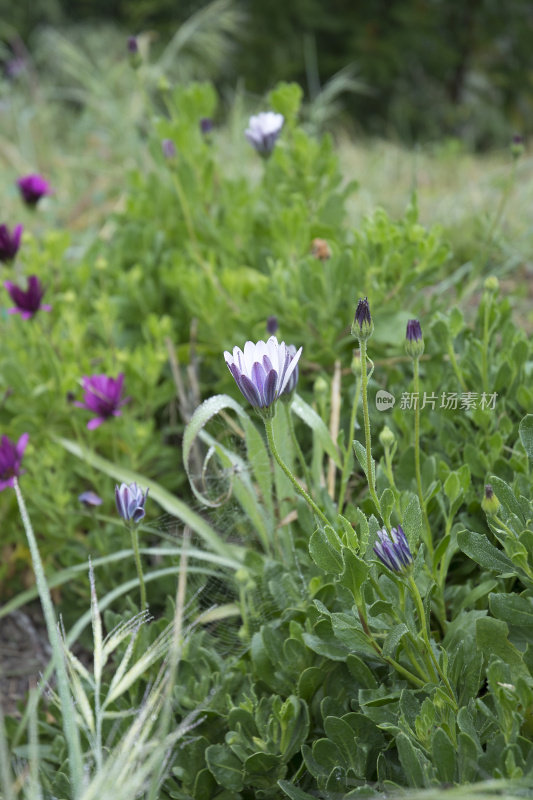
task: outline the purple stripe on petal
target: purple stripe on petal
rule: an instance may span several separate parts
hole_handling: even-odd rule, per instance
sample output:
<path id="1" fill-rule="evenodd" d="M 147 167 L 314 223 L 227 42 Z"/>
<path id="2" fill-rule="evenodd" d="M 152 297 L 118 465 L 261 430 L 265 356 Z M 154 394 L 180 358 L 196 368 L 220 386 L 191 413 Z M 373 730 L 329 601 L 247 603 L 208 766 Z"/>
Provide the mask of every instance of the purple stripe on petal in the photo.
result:
<path id="1" fill-rule="evenodd" d="M 260 397 L 254 384 L 246 375 L 242 375 L 239 380 L 238 383 L 239 388 L 244 396 L 253 407 L 261 407 L 261 402 Z"/>
<path id="2" fill-rule="evenodd" d="M 278 398 L 277 387 L 278 379 L 278 375 L 276 371 L 272 369 L 269 372 L 266 379 L 264 392 L 265 398 L 265 406 L 267 407 L 271 405 Z"/>

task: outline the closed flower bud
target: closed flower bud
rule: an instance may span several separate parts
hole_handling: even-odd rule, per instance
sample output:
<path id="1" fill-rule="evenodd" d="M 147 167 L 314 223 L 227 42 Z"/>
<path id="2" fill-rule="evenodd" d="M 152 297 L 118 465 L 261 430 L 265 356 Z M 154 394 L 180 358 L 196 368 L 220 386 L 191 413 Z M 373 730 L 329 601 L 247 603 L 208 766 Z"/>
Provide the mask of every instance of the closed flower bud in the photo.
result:
<path id="1" fill-rule="evenodd" d="M 523 137 L 519 135 L 515 135 L 512 139 L 510 148 L 511 150 L 511 154 L 514 159 L 518 159 L 524 152 L 524 141 Z"/>
<path id="2" fill-rule="evenodd" d="M 487 515 L 492 516 L 498 513 L 501 504 L 494 492 L 493 488 L 489 483 L 485 487 L 484 496 L 481 505 L 482 509 Z"/>
<path id="3" fill-rule="evenodd" d="M 124 483 L 115 487 L 115 495 L 117 511 L 126 522 L 132 522 L 137 525 L 145 516 L 145 502 L 148 495 L 148 489 L 144 492 L 135 482 L 128 485 Z"/>
<path id="4" fill-rule="evenodd" d="M 379 438 L 380 442 L 384 448 L 390 448 L 394 443 L 396 438 L 394 434 L 391 429 L 386 425 L 379 434 Z"/>
<path id="5" fill-rule="evenodd" d="M 374 327 L 370 312 L 368 300 L 366 297 L 359 299 L 351 331 L 352 335 L 359 339 L 359 341 L 366 341 L 372 335 Z"/>
<path id="6" fill-rule="evenodd" d="M 408 572 L 413 562 L 413 558 L 408 543 L 401 525 L 396 528 L 392 528 L 390 535 L 385 528 L 377 532 L 378 541 L 374 546 L 374 551 L 384 565 L 388 567 L 390 570 L 399 574 Z"/>
<path id="7" fill-rule="evenodd" d="M 484 286 L 485 290 L 494 294 L 497 294 L 499 291 L 499 279 L 495 276 L 490 276 L 485 279 Z"/>
<path id="8" fill-rule="evenodd" d="M 424 353 L 424 342 L 420 322 L 416 319 L 408 320 L 406 331 L 405 349 L 407 354 L 414 359 L 418 358 Z"/>

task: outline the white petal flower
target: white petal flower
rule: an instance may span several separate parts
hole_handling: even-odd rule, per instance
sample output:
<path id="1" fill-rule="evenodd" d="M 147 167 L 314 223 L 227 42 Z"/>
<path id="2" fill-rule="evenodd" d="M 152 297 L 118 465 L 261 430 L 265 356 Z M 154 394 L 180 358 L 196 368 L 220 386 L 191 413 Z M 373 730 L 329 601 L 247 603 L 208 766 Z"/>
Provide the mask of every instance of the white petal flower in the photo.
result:
<path id="1" fill-rule="evenodd" d="M 250 117 L 249 126 L 245 131 L 245 135 L 248 140 L 261 155 L 266 156 L 270 155 L 273 149 L 284 123 L 284 119 L 283 115 L 275 112 L 269 111 Z"/>
<path id="2" fill-rule="evenodd" d="M 275 336 L 271 336 L 266 343 L 261 340 L 256 343 L 249 341 L 244 345 L 244 352 L 236 346 L 231 353 L 225 350 L 224 357 L 227 365 L 244 397 L 257 409 L 271 409 L 276 400 L 283 394 L 291 391 L 295 388 L 298 372 L 298 361 L 302 352 L 302 347 L 297 351 L 294 345 L 287 346 L 284 342 L 279 343 Z"/>

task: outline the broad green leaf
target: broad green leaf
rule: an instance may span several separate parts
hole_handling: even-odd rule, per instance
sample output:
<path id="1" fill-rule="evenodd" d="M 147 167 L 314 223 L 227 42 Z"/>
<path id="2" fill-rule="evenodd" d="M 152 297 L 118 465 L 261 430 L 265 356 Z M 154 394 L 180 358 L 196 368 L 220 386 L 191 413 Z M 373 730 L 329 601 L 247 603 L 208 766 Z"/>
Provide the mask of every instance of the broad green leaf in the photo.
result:
<path id="1" fill-rule="evenodd" d="M 368 481 L 367 466 L 367 454 L 365 446 L 357 440 L 353 440 L 353 446 L 356 457 L 359 464 L 364 473 Z M 375 486 L 375 462 L 373 458 L 371 460 L 371 468 L 372 478 Z"/>
<path id="2" fill-rule="evenodd" d="M 367 563 L 360 558 L 348 548 L 342 547 L 342 557 L 344 565 L 344 570 L 338 581 L 352 592 L 356 605 L 361 605 L 361 588 L 369 573 L 369 567 Z"/>
<path id="3" fill-rule="evenodd" d="M 433 761 L 437 771 L 437 776 L 442 783 L 453 783 L 455 774 L 456 760 L 456 748 L 443 728 L 436 728 L 432 736 L 431 747 L 433 755 Z"/>
<path id="4" fill-rule="evenodd" d="M 427 760 L 420 749 L 414 746 L 411 741 L 404 733 L 400 733 L 396 738 L 396 743 L 399 759 L 404 771 L 408 785 L 414 787 L 422 788 L 426 784 L 423 765 L 427 764 Z"/>
<path id="5" fill-rule="evenodd" d="M 499 574 L 513 575 L 517 571 L 509 558 L 488 541 L 487 537 L 481 534 L 465 530 L 458 533 L 457 539 L 459 547 L 464 553 L 481 566 L 487 569 L 493 570 Z"/>
<path id="6" fill-rule="evenodd" d="M 500 620 L 489 617 L 482 617 L 476 621 L 476 639 L 477 645 L 488 661 L 495 656 L 499 658 L 509 666 L 515 676 L 523 676 L 527 681 L 531 679 L 530 673 L 525 664 L 522 656 L 518 649 L 508 640 L 508 627 L 506 623 Z"/>
<path id="7" fill-rule="evenodd" d="M 149 497 L 156 502 L 168 513 L 179 519 L 197 533 L 213 551 L 231 559 L 241 559 L 244 553 L 243 549 L 225 543 L 216 530 L 209 525 L 204 518 L 194 512 L 182 501 L 175 497 L 154 481 L 133 471 L 109 461 L 96 454 L 89 449 L 72 441 L 59 437 L 56 439 L 66 450 L 87 463 L 118 481 L 128 483 L 136 482 L 141 486 L 150 490 Z"/>
<path id="8" fill-rule="evenodd" d="M 268 753 L 257 752 L 246 759 L 244 763 L 244 774 L 243 781 L 245 785 L 253 786 L 254 789 L 267 789 L 273 786 L 285 773 L 286 769 L 279 755 Z"/>
<path id="9" fill-rule="evenodd" d="M 385 657 L 395 657 L 397 649 L 405 635 L 409 633 L 408 627 L 403 623 L 398 623 L 391 628 L 386 637 L 383 643 L 382 650 Z"/>
<path id="10" fill-rule="evenodd" d="M 292 800 L 316 800 L 316 795 L 311 795 L 301 789 L 296 785 L 285 780 L 281 780 L 277 782 L 279 786 L 288 797 Z"/>
<path id="11" fill-rule="evenodd" d="M 226 745 L 219 744 L 209 745 L 205 752 L 207 764 L 209 769 L 219 784 L 225 788 L 234 791 L 241 791 L 244 785 L 243 778 L 243 766 L 241 762 Z"/>
<path id="12" fill-rule="evenodd" d="M 321 528 L 317 528 L 313 533 L 309 541 L 309 552 L 315 564 L 326 572 L 340 573 L 343 569 L 343 560 L 340 551 L 340 547 L 337 547 L 332 536 L 325 530 Z"/>
<path id="13" fill-rule="evenodd" d="M 520 521 L 524 522 L 523 512 L 519 502 L 516 497 L 512 489 L 507 483 L 497 476 L 491 475 L 488 482 L 492 485 L 494 492 L 502 504 L 508 511 L 517 516 Z"/>
<path id="14" fill-rule="evenodd" d="M 418 497 L 413 493 L 404 513 L 402 524 L 411 552 L 416 553 L 419 541 L 421 539 L 423 523 L 422 514 Z"/>
<path id="15" fill-rule="evenodd" d="M 489 596 L 489 604 L 491 612 L 493 616 L 513 626 L 525 627 L 533 631 L 533 599 L 516 594 L 494 593 Z"/>

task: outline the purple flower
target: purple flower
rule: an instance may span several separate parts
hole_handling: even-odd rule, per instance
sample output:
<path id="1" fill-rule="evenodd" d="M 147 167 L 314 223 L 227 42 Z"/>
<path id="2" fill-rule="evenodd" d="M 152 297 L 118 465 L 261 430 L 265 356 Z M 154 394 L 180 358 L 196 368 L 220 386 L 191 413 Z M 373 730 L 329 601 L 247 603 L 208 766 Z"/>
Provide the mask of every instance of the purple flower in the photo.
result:
<path id="1" fill-rule="evenodd" d="M 369 338 L 373 330 L 373 320 L 372 322 L 369 306 L 367 297 L 359 299 L 355 314 L 354 321 L 352 327 L 352 334 L 361 340 L 365 340 Z"/>
<path id="2" fill-rule="evenodd" d="M 164 157 L 168 159 L 171 159 L 175 157 L 177 152 L 175 144 L 171 139 L 163 139 L 162 142 L 162 149 Z"/>
<path id="3" fill-rule="evenodd" d="M 405 346 L 407 354 L 414 358 L 418 358 L 424 353 L 424 342 L 420 323 L 418 319 L 412 319 L 407 322 Z"/>
<path id="4" fill-rule="evenodd" d="M 385 527 L 377 532 L 379 541 L 374 546 L 373 550 L 385 566 L 394 572 L 400 573 L 405 572 L 409 569 L 413 562 L 413 558 L 404 532 L 400 524 L 397 528 L 391 528 L 390 536 Z"/>
<path id="5" fill-rule="evenodd" d="M 268 317 L 266 325 L 267 331 L 270 335 L 274 335 L 278 329 L 278 321 L 277 316 L 273 315 Z"/>
<path id="6" fill-rule="evenodd" d="M 32 174 L 18 179 L 17 184 L 25 203 L 30 206 L 34 207 L 43 196 L 52 194 L 52 190 L 48 182 L 41 176 L 37 174 Z"/>
<path id="7" fill-rule="evenodd" d="M 283 342 L 279 343 L 275 336 L 271 336 L 266 343 L 262 341 L 255 343 L 247 341 L 242 352 L 237 346 L 233 350 L 233 355 L 225 350 L 224 357 L 227 365 L 244 397 L 249 401 L 252 406 L 265 416 L 273 416 L 274 411 L 273 407 L 276 400 L 284 393 L 297 366 L 302 350 L 289 347 Z"/>
<path id="8" fill-rule="evenodd" d="M 18 78 L 22 75 L 27 71 L 27 63 L 25 59 L 19 56 L 15 56 L 15 57 L 7 61 L 5 65 L 5 74 L 8 79 L 14 80 Z"/>
<path id="9" fill-rule="evenodd" d="M 8 227 L 3 223 L 0 227 L 0 261 L 4 262 L 8 262 L 14 259 L 19 249 L 21 237 L 23 230 L 23 226 L 20 224 L 15 227 L 12 233 L 10 232 Z"/>
<path id="10" fill-rule="evenodd" d="M 124 374 L 120 373 L 116 379 L 103 374 L 83 377 L 82 382 L 84 393 L 83 402 L 75 402 L 76 406 L 87 409 L 97 415 L 87 423 L 87 428 L 92 431 L 112 416 L 121 416 L 121 406 L 128 402 L 129 398 L 121 399 L 124 379 Z"/>
<path id="11" fill-rule="evenodd" d="M 214 126 L 213 122 L 211 118 L 203 117 L 200 121 L 200 129 L 203 135 L 207 135 L 212 132 Z"/>
<path id="12" fill-rule="evenodd" d="M 116 507 L 121 517 L 127 522 L 139 523 L 145 515 L 145 502 L 148 495 L 148 488 L 144 493 L 135 482 L 128 485 L 124 483 L 120 486 L 116 485 L 115 490 Z"/>
<path id="13" fill-rule="evenodd" d="M 94 492 L 89 490 L 80 494 L 78 497 L 79 502 L 83 504 L 88 507 L 93 506 L 98 506 L 102 505 L 102 499 Z"/>
<path id="14" fill-rule="evenodd" d="M 127 42 L 127 48 L 128 52 L 132 55 L 134 55 L 138 53 L 138 45 L 137 38 L 134 36 L 129 36 Z"/>
<path id="15" fill-rule="evenodd" d="M 16 314 L 20 313 L 22 319 L 28 319 L 33 317 L 39 310 L 46 311 L 51 311 L 51 306 L 47 304 L 42 304 L 42 300 L 45 291 L 40 281 L 36 276 L 33 275 L 28 277 L 27 287 L 26 291 L 9 281 L 4 282 L 4 286 L 9 293 L 16 306 L 7 311 L 11 314 Z"/>
<path id="16" fill-rule="evenodd" d="M 29 439 L 29 434 L 24 432 L 19 439 L 16 445 L 6 436 L 2 436 L 0 444 L 0 491 L 14 486 L 15 478 L 22 474 L 21 465 L 22 458 Z"/>
<path id="17" fill-rule="evenodd" d="M 261 155 L 267 157 L 272 153 L 275 143 L 279 136 L 284 123 L 284 118 L 282 114 L 269 111 L 250 117 L 249 126 L 245 131 L 245 135 L 248 140 Z"/>

